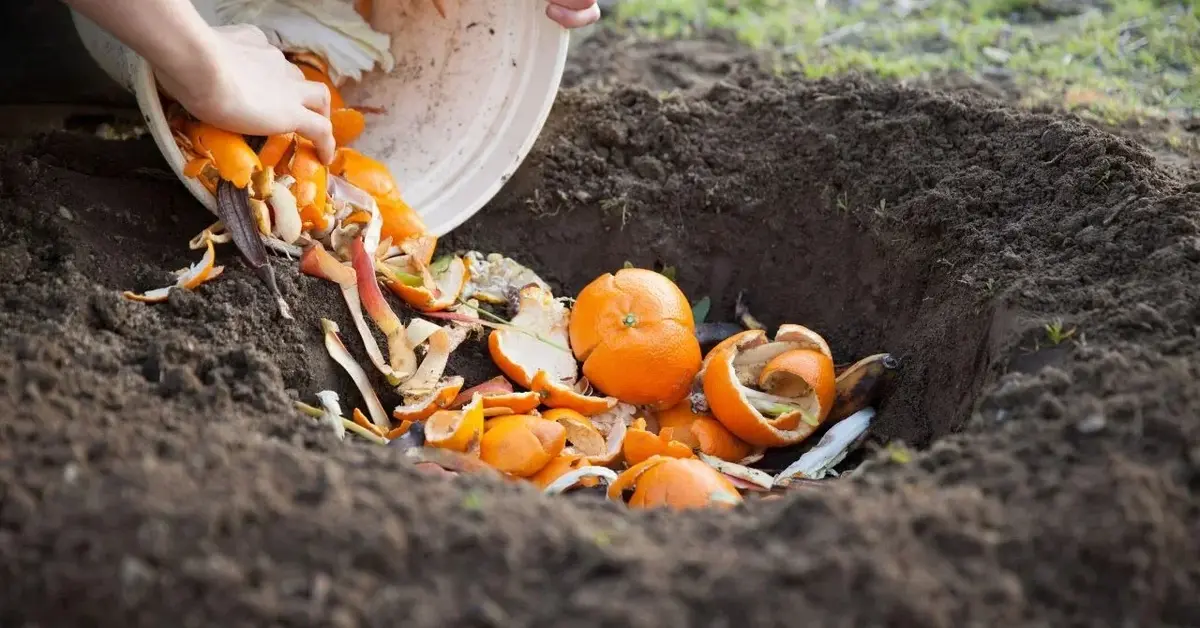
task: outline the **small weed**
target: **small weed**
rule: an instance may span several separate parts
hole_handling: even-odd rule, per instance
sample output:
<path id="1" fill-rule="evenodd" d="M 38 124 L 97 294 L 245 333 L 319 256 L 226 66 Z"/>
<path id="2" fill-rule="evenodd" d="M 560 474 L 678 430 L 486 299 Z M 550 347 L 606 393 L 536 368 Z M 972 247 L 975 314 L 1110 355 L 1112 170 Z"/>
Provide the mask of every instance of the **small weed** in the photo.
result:
<path id="1" fill-rule="evenodd" d="M 892 441 L 887 444 L 884 450 L 891 462 L 902 465 L 910 463 L 913 458 L 913 453 L 902 441 Z"/>
<path id="2" fill-rule="evenodd" d="M 836 206 L 839 211 L 843 214 L 849 213 L 848 196 L 846 192 L 841 192 L 838 196 L 836 200 Z"/>
<path id="3" fill-rule="evenodd" d="M 692 310 L 694 321 L 697 324 L 703 323 L 707 320 L 711 307 L 711 297 L 705 296 L 692 305 Z"/>
<path id="4" fill-rule="evenodd" d="M 614 198 L 601 201 L 600 206 L 603 211 L 608 212 L 619 212 L 621 221 L 621 230 L 627 225 L 629 216 L 629 203 L 628 198 L 624 196 Z"/>
<path id="5" fill-rule="evenodd" d="M 467 510 L 474 511 L 482 510 L 483 503 L 481 494 L 477 491 L 470 491 L 463 496 L 462 503 L 462 507 Z"/>
<path id="6" fill-rule="evenodd" d="M 1067 330 L 1061 319 L 1057 319 L 1044 325 L 1047 339 L 1051 345 L 1057 346 L 1074 336 L 1077 330 L 1073 327 Z"/>

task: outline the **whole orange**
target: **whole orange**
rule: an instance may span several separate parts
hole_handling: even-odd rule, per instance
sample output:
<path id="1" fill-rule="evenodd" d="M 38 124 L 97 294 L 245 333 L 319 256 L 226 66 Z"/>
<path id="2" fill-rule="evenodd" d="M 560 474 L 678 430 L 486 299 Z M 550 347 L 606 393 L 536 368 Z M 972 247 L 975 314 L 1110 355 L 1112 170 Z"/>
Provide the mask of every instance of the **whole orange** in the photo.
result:
<path id="1" fill-rule="evenodd" d="M 674 405 L 686 396 L 701 363 L 700 346 L 694 334 L 694 322 L 690 305 L 686 297 L 674 282 L 659 273 L 643 269 L 627 268 L 597 278 L 579 293 L 569 321 L 569 338 L 574 354 L 583 364 L 583 373 L 597 390 L 627 403 L 661 409 Z"/>

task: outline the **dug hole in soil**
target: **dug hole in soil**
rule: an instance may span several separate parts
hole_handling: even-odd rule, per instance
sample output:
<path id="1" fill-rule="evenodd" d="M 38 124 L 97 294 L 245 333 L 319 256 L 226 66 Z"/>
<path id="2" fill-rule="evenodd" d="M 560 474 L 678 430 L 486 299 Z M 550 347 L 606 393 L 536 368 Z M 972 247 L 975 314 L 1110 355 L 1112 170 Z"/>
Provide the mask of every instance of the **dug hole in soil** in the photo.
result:
<path id="1" fill-rule="evenodd" d="M 319 317 L 353 328 L 335 286 L 298 274 L 294 262 L 274 261 L 296 321 L 279 321 L 272 301 L 227 245 L 219 253 L 225 276 L 155 307 L 123 300 L 119 292 L 168 284 L 171 270 L 195 261 L 185 242 L 213 220 L 169 173 L 150 138 L 119 143 L 66 131 L 7 144 L 0 173 L 0 384 L 0 625 L 577 625 L 581 626 L 790 625 L 798 618 L 819 625 L 1196 625 L 1200 612 L 1200 450 L 1197 330 L 1200 325 L 1200 187 L 1134 144 L 1064 117 L 1017 112 L 990 101 L 858 82 L 778 80 L 717 64 L 716 73 L 687 95 L 666 96 L 638 87 L 598 88 L 604 73 L 576 64 L 543 135 L 521 170 L 484 212 L 442 241 L 441 248 L 504 252 L 529 266 L 565 295 L 623 264 L 676 266 L 679 285 L 691 298 L 712 297 L 712 319 L 730 318 L 738 291 L 764 323 L 801 322 L 826 336 L 839 363 L 887 350 L 904 360 L 899 384 L 880 408 L 875 435 L 908 443 L 912 456 L 877 450 L 849 477 L 731 512 L 639 512 L 598 500 L 543 497 L 527 485 L 422 475 L 393 449 L 336 439 L 291 405 L 327 387 L 343 391 L 345 409 L 358 403 L 350 381 L 323 351 Z M 480 342 L 457 354 L 448 369 L 475 383 L 494 373 Z M 639 48 L 652 80 L 677 43 Z M 1075 334 L 1055 345 L 1044 327 L 1057 321 Z M 365 359 L 357 337 L 345 334 L 352 353 Z"/>

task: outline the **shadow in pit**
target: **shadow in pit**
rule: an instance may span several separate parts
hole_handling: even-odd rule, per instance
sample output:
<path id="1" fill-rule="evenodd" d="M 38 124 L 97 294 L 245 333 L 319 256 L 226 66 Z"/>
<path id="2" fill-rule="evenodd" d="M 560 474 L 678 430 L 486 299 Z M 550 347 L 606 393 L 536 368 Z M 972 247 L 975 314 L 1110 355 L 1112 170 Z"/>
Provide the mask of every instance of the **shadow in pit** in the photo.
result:
<path id="1" fill-rule="evenodd" d="M 988 331 L 993 319 L 990 305 L 981 305 L 978 293 L 957 282 L 924 243 L 870 229 L 824 196 L 820 186 L 790 181 L 772 189 L 723 189 L 717 193 L 735 199 L 757 197 L 757 202 L 738 204 L 736 212 L 712 211 L 711 207 L 649 207 L 631 200 L 607 200 L 564 208 L 554 202 L 538 204 L 545 187 L 545 166 L 534 160 L 519 172 L 492 205 L 443 241 L 446 248 L 505 252 L 535 270 L 562 294 L 574 294 L 598 275 L 620 269 L 627 262 L 645 268 L 675 266 L 677 282 L 693 302 L 707 295 L 713 301 L 708 321 L 733 321 L 737 294 L 742 291 L 752 312 L 773 333 L 780 323 L 799 323 L 817 331 L 829 342 L 837 363 L 847 363 L 875 353 L 889 352 L 901 359 L 902 367 L 894 389 L 880 405 L 873 435 L 882 439 L 899 439 L 919 448 L 960 427 L 969 416 L 992 354 Z"/>

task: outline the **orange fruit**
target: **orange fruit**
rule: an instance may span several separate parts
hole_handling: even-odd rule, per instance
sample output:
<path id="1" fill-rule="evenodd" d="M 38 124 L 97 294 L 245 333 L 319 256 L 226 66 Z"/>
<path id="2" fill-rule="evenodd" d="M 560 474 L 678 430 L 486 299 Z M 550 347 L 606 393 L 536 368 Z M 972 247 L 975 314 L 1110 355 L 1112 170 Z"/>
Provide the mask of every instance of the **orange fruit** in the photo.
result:
<path id="1" fill-rule="evenodd" d="M 649 508 L 666 507 L 678 510 L 711 507 L 732 507 L 742 502 L 742 498 L 736 487 L 722 474 L 700 460 L 693 458 L 683 459 L 658 456 L 649 459 L 625 472 L 609 487 L 609 497 L 619 499 L 623 490 L 633 487 L 633 493 L 628 503 L 630 508 Z M 629 478 L 625 476 L 636 470 L 636 474 Z"/>
<path id="2" fill-rule="evenodd" d="M 489 420 L 480 443 L 480 459 L 500 471 L 518 477 L 529 477 L 541 470 L 564 449 L 566 442 L 566 429 L 559 423 L 530 415 L 506 415 Z"/>
<path id="3" fill-rule="evenodd" d="M 672 406 L 685 397 L 701 363 L 700 347 L 694 335 L 694 322 L 688 299 L 670 279 L 651 270 L 628 268 L 597 278 L 579 293 L 569 321 L 570 344 L 576 357 L 583 363 L 583 373 L 599 391 L 629 403 L 658 409 Z"/>
<path id="4" fill-rule="evenodd" d="M 735 337 L 738 341 L 713 352 L 704 370 L 703 385 L 708 404 L 715 418 L 733 434 L 749 444 L 764 447 L 782 447 L 800 442 L 811 435 L 825 418 L 831 408 L 836 385 L 833 362 L 830 356 L 819 348 L 794 349 L 794 342 L 767 342 L 764 334 L 745 333 Z M 752 388 L 751 384 L 768 387 L 766 391 Z"/>

